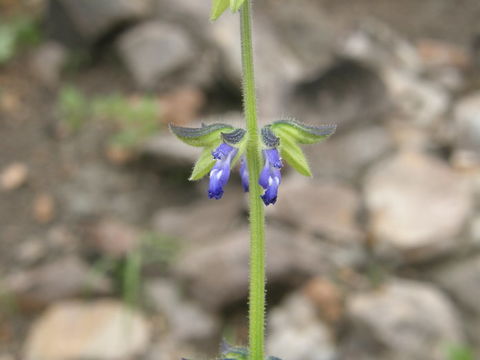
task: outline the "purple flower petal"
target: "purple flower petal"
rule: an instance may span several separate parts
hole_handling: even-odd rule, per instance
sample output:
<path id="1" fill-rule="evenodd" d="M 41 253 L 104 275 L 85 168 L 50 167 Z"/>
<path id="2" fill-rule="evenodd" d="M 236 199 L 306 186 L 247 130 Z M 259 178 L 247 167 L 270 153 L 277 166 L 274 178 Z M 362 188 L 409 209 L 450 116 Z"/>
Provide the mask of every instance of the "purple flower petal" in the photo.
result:
<path id="1" fill-rule="evenodd" d="M 282 166 L 281 160 L 277 149 L 268 149 L 263 151 L 264 156 L 265 160 L 265 165 L 260 174 L 259 181 L 260 186 L 265 189 L 265 193 L 261 197 L 265 204 L 266 205 L 273 204 L 277 201 L 278 190 L 281 180 L 281 174 L 280 169 Z"/>
<path id="2" fill-rule="evenodd" d="M 249 175 L 245 157 L 242 157 L 240 167 L 240 175 L 242 183 L 243 188 L 245 192 L 248 192 L 249 190 Z"/>
<path id="3" fill-rule="evenodd" d="M 224 192 L 223 187 L 227 184 L 230 174 L 231 162 L 234 157 L 239 150 L 227 144 L 223 143 L 212 152 L 212 156 L 217 160 L 214 166 L 210 172 L 210 179 L 208 192 L 208 196 L 211 200 L 213 198 L 218 200 L 222 197 Z"/>
<path id="4" fill-rule="evenodd" d="M 283 164 L 278 151 L 275 147 L 270 149 L 263 150 L 263 151 L 265 158 L 268 162 L 270 164 L 274 167 L 279 169 L 283 167 Z"/>
<path id="5" fill-rule="evenodd" d="M 212 153 L 213 158 L 219 160 L 223 158 L 228 156 L 232 151 L 237 150 L 229 144 L 223 143 L 219 145 Z"/>
<path id="6" fill-rule="evenodd" d="M 265 192 L 261 197 L 267 207 L 270 204 L 275 204 L 276 200 L 277 200 L 278 190 L 281 180 L 281 174 L 279 169 L 273 168 L 268 179 L 268 185 Z"/>

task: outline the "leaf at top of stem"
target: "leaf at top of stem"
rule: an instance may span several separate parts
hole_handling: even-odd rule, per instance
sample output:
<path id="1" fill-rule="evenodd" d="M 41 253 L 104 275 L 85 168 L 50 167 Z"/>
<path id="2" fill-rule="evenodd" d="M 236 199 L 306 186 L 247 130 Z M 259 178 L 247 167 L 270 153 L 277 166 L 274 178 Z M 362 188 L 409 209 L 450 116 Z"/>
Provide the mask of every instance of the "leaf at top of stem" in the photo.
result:
<path id="1" fill-rule="evenodd" d="M 292 119 L 287 119 L 285 120 L 281 120 L 274 122 L 271 126 L 272 131 L 281 139 L 285 136 L 288 136 L 296 142 L 302 144 L 312 144 L 321 141 L 334 133 L 336 129 L 336 125 L 332 124 L 316 126 L 305 125 Z"/>
<path id="2" fill-rule="evenodd" d="M 201 147 L 210 147 L 221 139 L 221 134 L 225 132 L 229 132 L 234 129 L 232 125 L 224 124 L 217 123 L 215 124 L 207 125 L 203 125 L 199 128 L 191 128 L 176 126 L 172 124 L 169 125 L 170 130 L 181 140 L 187 144 L 192 146 Z"/>
<path id="3" fill-rule="evenodd" d="M 230 10 L 233 12 L 237 12 L 245 2 L 245 0 L 230 0 Z"/>
<path id="4" fill-rule="evenodd" d="M 229 6 L 230 4 L 230 0 L 213 0 L 210 18 L 211 21 L 214 21 L 218 19 Z"/>

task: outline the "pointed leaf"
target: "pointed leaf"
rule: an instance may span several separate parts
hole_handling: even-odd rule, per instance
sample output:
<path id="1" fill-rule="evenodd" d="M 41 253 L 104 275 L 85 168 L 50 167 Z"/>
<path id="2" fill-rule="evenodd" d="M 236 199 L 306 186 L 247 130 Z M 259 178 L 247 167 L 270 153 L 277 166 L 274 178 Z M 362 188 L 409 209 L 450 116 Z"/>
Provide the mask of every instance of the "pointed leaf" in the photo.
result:
<path id="1" fill-rule="evenodd" d="M 204 125 L 199 128 L 189 128 L 176 126 L 172 124 L 169 125 L 170 130 L 181 140 L 187 144 L 192 146 L 203 147 L 211 147 L 213 143 L 218 143 L 221 139 L 222 132 L 226 132 L 231 131 L 234 129 L 231 125 L 216 123 L 218 124 Z"/>
<path id="2" fill-rule="evenodd" d="M 326 138 L 334 133 L 336 129 L 336 125 L 329 125 L 311 126 L 300 123 L 294 120 L 281 120 L 274 122 L 271 126 L 272 131 L 279 137 L 281 138 L 286 135 L 290 136 L 296 143 L 306 144 L 310 144 L 318 142 Z"/>
<path id="3" fill-rule="evenodd" d="M 307 176 L 311 177 L 312 175 L 308 162 L 302 150 L 289 135 L 285 135 L 281 137 L 279 149 L 281 156 L 286 162 L 301 174 Z"/>
<path id="4" fill-rule="evenodd" d="M 217 20 L 229 6 L 229 0 L 213 0 L 213 2 L 211 12 L 210 20 L 213 21 Z"/>
<path id="5" fill-rule="evenodd" d="M 245 0 L 230 0 L 230 8 L 232 12 L 237 12 L 241 7 L 244 4 Z"/>
<path id="6" fill-rule="evenodd" d="M 199 180 L 209 173 L 214 165 L 216 160 L 212 157 L 212 152 L 215 147 L 208 147 L 203 150 L 192 171 L 192 173 L 189 179 L 190 181 L 194 181 Z"/>

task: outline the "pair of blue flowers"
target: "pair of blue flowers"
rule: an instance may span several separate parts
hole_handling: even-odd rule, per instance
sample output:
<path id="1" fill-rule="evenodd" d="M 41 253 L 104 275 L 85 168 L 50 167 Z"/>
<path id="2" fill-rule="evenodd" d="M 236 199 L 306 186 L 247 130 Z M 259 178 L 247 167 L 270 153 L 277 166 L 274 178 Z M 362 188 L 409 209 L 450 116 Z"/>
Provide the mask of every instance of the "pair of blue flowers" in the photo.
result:
<path id="1" fill-rule="evenodd" d="M 217 161 L 210 172 L 210 180 L 208 194 L 209 198 L 220 199 L 223 195 L 224 191 L 223 189 L 229 178 L 233 160 L 238 152 L 238 148 L 226 143 L 221 143 L 212 153 L 213 158 Z M 281 180 L 281 175 L 280 170 L 283 166 L 278 149 L 272 148 L 263 150 L 265 165 L 260 175 L 259 183 L 265 191 L 262 197 L 265 205 L 274 204 L 277 199 L 278 190 Z M 242 156 L 240 166 L 240 176 L 242 181 L 242 185 L 245 192 L 249 192 L 249 179 L 247 166 L 245 156 Z"/>
<path id="2" fill-rule="evenodd" d="M 245 192 L 249 191 L 249 176 L 245 156 L 245 130 L 225 124 L 204 125 L 199 128 L 187 128 L 170 125 L 170 128 L 175 135 L 187 144 L 205 148 L 194 167 L 190 180 L 198 180 L 209 173 L 210 179 L 208 194 L 210 199 L 220 199 L 224 193 L 224 188 L 229 179 L 232 167 L 240 160 L 240 175 Z M 335 125 L 308 126 L 293 120 L 279 120 L 262 128 L 261 135 L 263 146 L 262 154 L 264 162 L 264 166 L 259 177 L 259 185 L 264 189 L 264 193 L 261 197 L 265 205 L 276 204 L 279 186 L 281 182 L 281 169 L 283 165 L 282 158 L 303 175 L 311 176 L 311 172 L 306 159 L 298 144 L 309 144 L 318 142 L 334 133 Z"/>

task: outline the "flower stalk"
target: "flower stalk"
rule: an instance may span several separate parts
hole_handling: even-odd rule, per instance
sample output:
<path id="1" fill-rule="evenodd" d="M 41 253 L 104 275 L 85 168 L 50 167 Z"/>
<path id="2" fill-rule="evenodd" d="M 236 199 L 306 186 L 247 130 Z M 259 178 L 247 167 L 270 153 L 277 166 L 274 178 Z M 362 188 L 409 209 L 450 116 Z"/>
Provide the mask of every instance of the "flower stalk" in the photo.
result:
<path id="1" fill-rule="evenodd" d="M 254 72 L 251 9 L 251 0 L 246 0 L 240 10 L 241 48 L 243 79 L 243 101 L 247 132 L 246 159 L 249 177 L 249 199 L 250 211 L 249 215 L 250 227 L 250 275 L 249 298 L 249 360 L 264 360 L 265 300 L 265 223 L 264 206 L 261 198 L 262 190 L 259 184 L 259 175 L 262 169 L 261 158 L 261 145 L 257 119 L 256 93 Z"/>
<path id="2" fill-rule="evenodd" d="M 265 328 L 265 285 L 266 281 L 265 270 L 265 218 L 264 207 L 276 204 L 281 178 L 281 170 L 286 163 L 303 175 L 312 176 L 308 161 L 299 145 L 314 144 L 322 141 L 334 133 L 337 126 L 331 124 L 317 126 L 307 125 L 292 119 L 281 119 L 264 126 L 260 131 L 258 126 L 253 54 L 252 29 L 252 0 L 212 0 L 211 21 L 217 20 L 229 7 L 234 12 L 240 9 L 240 21 L 244 116 L 246 121 L 246 130 L 227 124 L 218 123 L 209 125 L 203 124 L 198 128 L 185 128 L 170 123 L 170 129 L 180 140 L 189 145 L 204 148 L 193 168 L 190 180 L 195 181 L 209 175 L 208 198 L 218 200 L 222 198 L 233 167 L 239 162 L 240 177 L 244 191 L 249 193 L 250 251 L 249 312 L 249 348 L 233 347 L 226 344 L 222 347 L 221 358 L 225 360 L 265 360 L 264 348 Z M 271 356 L 266 360 L 279 360 Z"/>

